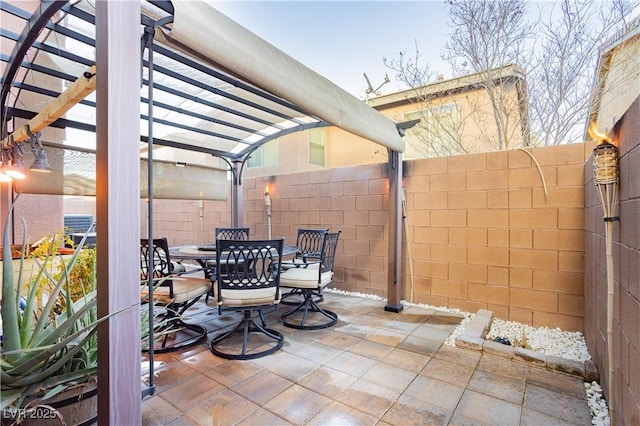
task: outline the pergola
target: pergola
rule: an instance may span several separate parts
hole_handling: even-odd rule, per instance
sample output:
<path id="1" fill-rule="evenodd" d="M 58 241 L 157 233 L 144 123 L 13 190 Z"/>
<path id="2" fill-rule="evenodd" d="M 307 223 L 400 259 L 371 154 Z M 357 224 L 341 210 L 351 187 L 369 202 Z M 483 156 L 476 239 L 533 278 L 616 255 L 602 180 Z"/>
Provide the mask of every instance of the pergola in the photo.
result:
<path id="1" fill-rule="evenodd" d="M 95 153 L 95 191 L 97 206 L 99 296 L 98 315 L 107 315 L 139 302 L 138 288 L 129 284 L 138 281 L 139 208 L 141 165 L 148 164 L 146 189 L 151 200 L 154 196 L 154 168 L 179 162 L 190 166 L 191 174 L 169 175 L 184 198 L 218 199 L 227 195 L 214 191 L 189 192 L 183 188 L 205 176 L 204 187 L 215 188 L 231 171 L 232 226 L 242 226 L 243 199 L 242 174 L 247 159 L 260 146 L 283 135 L 316 127 L 335 126 L 387 147 L 389 154 L 389 212 L 388 301 L 385 310 L 400 312 L 401 238 L 402 135 L 413 123 L 395 123 L 313 71 L 201 1 L 179 2 L 162 1 L 112 2 L 78 1 L 2 1 L 2 149 L 7 155 L 22 155 L 28 142 L 39 142 L 41 131 L 46 151 L 59 152 L 59 173 L 67 173 L 74 168 L 65 159 L 64 152 Z M 138 313 L 114 316 L 99 332 L 99 423 L 126 424 L 139 420 L 140 398 L 133 397 L 140 387 L 138 329 L 131 325 Z M 65 194 L 65 184 L 58 184 L 44 192 Z M 76 186 L 90 194 L 91 183 L 82 178 Z M 2 201 L 10 199 L 6 184 L 0 188 Z M 4 217 L 7 207 L 3 201 L 1 209 Z M 178 198 L 169 191 L 166 198 Z M 27 186 L 25 192 L 39 191 Z"/>

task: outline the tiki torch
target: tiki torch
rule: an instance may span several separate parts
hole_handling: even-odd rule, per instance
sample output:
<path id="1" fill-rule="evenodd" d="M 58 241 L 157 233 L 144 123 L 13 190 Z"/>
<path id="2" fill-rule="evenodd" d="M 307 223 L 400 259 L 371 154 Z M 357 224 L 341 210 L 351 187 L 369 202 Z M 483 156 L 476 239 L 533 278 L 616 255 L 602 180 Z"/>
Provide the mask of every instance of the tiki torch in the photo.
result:
<path id="1" fill-rule="evenodd" d="M 605 224 L 606 254 L 607 300 L 607 332 L 608 362 L 609 408 L 611 424 L 614 425 L 614 372 L 615 362 L 613 356 L 613 308 L 615 291 L 614 280 L 614 271 L 612 247 L 613 223 L 619 219 L 616 213 L 618 198 L 619 169 L 618 164 L 618 149 L 607 135 L 602 133 L 597 130 L 595 123 L 592 123 L 589 129 L 590 136 L 599 143 L 593 151 L 594 182 L 597 188 L 601 204 L 603 208 L 603 217 Z"/>
<path id="2" fill-rule="evenodd" d="M 272 206 L 271 197 L 269 193 L 269 187 L 267 186 L 266 185 L 264 197 L 265 206 L 268 222 L 268 239 L 271 239 L 272 235 L 272 227 L 271 220 Z"/>

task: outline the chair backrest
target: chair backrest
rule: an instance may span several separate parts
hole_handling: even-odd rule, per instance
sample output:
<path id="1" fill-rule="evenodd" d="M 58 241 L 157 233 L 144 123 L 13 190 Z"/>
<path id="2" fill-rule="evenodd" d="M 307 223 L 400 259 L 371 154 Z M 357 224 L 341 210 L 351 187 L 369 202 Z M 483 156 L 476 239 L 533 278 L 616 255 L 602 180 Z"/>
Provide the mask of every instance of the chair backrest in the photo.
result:
<path id="1" fill-rule="evenodd" d="M 160 278 L 165 277 L 171 274 L 171 263 L 169 253 L 168 242 L 166 238 L 159 238 L 157 239 L 153 239 L 153 248 L 151 248 L 148 239 L 140 239 L 140 269 L 141 279 L 145 280 L 149 279 L 148 266 L 149 268 L 149 260 L 151 249 L 153 253 L 153 270 L 154 268 L 153 278 Z"/>
<path id="2" fill-rule="evenodd" d="M 341 231 L 334 233 L 326 233 L 324 237 L 321 255 L 320 276 L 325 272 L 332 271 L 333 273 L 335 261 L 335 256 L 337 248 L 338 241 Z"/>
<path id="3" fill-rule="evenodd" d="M 297 234 L 295 259 L 296 258 L 314 257 L 319 258 L 321 252 L 325 234 L 328 233 L 329 229 L 317 229 L 299 228 Z"/>
<path id="4" fill-rule="evenodd" d="M 250 227 L 215 227 L 215 239 L 236 240 L 249 240 Z"/>
<path id="5" fill-rule="evenodd" d="M 275 287 L 275 298 L 279 300 L 279 275 L 284 238 L 273 240 L 233 240 L 217 239 L 216 244 L 216 260 L 218 272 L 217 276 L 219 300 L 223 300 L 223 290 L 256 290 Z"/>
<path id="6" fill-rule="evenodd" d="M 148 239 L 140 239 L 140 275 L 141 281 L 146 281 L 150 279 L 148 271 L 149 267 L 150 253 L 153 252 L 153 268 L 154 272 L 151 279 L 155 279 L 164 278 L 170 275 L 173 271 L 173 266 L 170 259 L 169 252 L 168 239 L 164 238 L 153 239 L 153 249 L 151 247 Z M 165 279 L 160 282 L 159 286 L 168 286 L 170 289 L 170 296 L 173 297 L 173 282 L 169 279 Z"/>

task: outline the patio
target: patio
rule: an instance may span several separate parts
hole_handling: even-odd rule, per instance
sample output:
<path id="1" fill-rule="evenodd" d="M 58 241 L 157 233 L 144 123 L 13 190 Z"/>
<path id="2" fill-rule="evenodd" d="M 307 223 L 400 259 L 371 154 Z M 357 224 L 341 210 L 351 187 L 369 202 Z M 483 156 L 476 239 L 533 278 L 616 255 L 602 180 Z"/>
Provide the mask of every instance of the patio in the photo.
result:
<path id="1" fill-rule="evenodd" d="M 422 424 L 463 425 L 470 424 L 549 425 L 590 424 L 591 418 L 582 379 L 561 373 L 505 359 L 485 353 L 457 348 L 443 343 L 462 318 L 454 314 L 410 305 L 399 314 L 383 311 L 383 301 L 326 292 L 323 304 L 340 315 L 338 324 L 330 329 L 312 331 L 294 330 L 279 325 L 275 311 L 268 315 L 269 325 L 285 334 L 285 346 L 274 355 L 248 361 L 228 361 L 212 355 L 206 342 L 182 352 L 156 355 L 156 394 L 142 402 L 142 425 L 276 424 L 370 424 L 393 425 Z M 190 309 L 190 321 L 201 321 L 212 334 L 231 322 L 228 316 L 218 317 L 216 309 L 201 302 Z"/>

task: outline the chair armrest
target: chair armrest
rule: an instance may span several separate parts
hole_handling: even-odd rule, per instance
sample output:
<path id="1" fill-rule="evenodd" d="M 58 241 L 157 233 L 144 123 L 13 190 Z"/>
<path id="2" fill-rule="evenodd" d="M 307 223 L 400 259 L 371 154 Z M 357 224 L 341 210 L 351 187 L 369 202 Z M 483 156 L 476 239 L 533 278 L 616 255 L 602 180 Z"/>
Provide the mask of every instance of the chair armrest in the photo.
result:
<path id="1" fill-rule="evenodd" d="M 281 262 L 282 268 L 286 269 L 295 268 L 306 268 L 315 264 L 320 263 L 321 259 L 319 255 L 306 255 L 301 258 L 296 258 L 292 261 L 285 261 Z"/>

